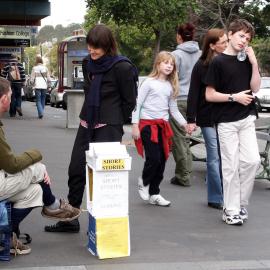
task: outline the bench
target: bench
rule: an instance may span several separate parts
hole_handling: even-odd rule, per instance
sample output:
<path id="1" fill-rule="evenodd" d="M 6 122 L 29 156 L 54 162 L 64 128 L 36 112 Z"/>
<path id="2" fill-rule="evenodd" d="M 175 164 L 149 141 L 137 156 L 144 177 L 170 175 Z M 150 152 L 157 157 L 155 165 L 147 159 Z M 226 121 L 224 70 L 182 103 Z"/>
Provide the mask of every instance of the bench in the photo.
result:
<path id="1" fill-rule="evenodd" d="M 0 201 L 0 261 L 9 261 L 10 259 L 10 242 L 11 224 L 11 205 L 9 202 L 5 201 Z"/>
<path id="2" fill-rule="evenodd" d="M 263 151 L 260 151 L 261 163 L 262 169 L 256 177 L 256 179 L 266 179 L 270 181 L 270 162 L 269 158 L 270 146 L 270 126 L 258 126 L 260 127 L 256 127 L 256 131 L 257 139 L 260 140 L 265 141 L 266 143 L 264 148 Z M 188 139 L 190 144 L 190 148 L 196 145 L 201 144 L 205 144 L 201 131 L 198 135 L 192 136 L 187 136 L 187 140 Z M 197 161 L 206 162 L 206 158 L 200 158 L 196 156 L 196 155 L 192 153 L 192 155 L 193 161 Z"/>

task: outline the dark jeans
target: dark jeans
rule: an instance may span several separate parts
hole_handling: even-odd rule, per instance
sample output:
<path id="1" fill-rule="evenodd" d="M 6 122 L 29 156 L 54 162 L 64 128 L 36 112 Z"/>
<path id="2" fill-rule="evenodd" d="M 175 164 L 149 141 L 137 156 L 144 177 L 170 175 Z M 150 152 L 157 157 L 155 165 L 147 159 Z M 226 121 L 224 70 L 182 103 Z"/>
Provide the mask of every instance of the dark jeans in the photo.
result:
<path id="1" fill-rule="evenodd" d="M 24 220 L 27 215 L 32 211 L 33 207 L 29 207 L 31 208 L 24 208 L 20 209 L 16 208 L 12 208 L 11 214 L 12 226 L 12 232 L 15 232 L 18 236 L 19 232 L 19 227 L 20 223 Z M 39 183 L 43 191 L 43 202 L 45 206 L 48 206 L 54 203 L 55 199 L 55 197 L 52 193 L 50 186 L 43 181 Z"/>
<path id="2" fill-rule="evenodd" d="M 85 155 L 85 151 L 89 149 L 89 142 L 114 142 L 121 141 L 123 134 L 123 129 L 122 125 L 109 125 L 96 129 L 90 130 L 85 128 L 80 125 L 77 133 L 72 152 L 71 159 L 68 172 L 69 176 L 68 182 L 69 190 L 68 199 L 70 204 L 74 207 L 80 208 L 82 201 L 85 186 L 86 178 L 85 166 L 86 164 Z"/>
<path id="3" fill-rule="evenodd" d="M 22 84 L 20 83 L 12 83 L 11 86 L 12 91 L 11 100 L 10 108 L 9 112 L 10 116 L 15 116 L 16 114 L 16 108 L 21 108 L 21 104 L 22 100 L 21 93 Z"/>
<path id="4" fill-rule="evenodd" d="M 149 189 L 149 194 L 152 195 L 159 194 L 160 191 L 159 186 L 163 178 L 163 173 L 164 173 L 166 161 L 164 152 L 161 132 L 161 128 L 158 129 L 158 143 L 151 142 L 151 130 L 150 126 L 145 126 L 141 132 L 141 136 L 145 152 L 145 161 L 142 176 L 143 181 L 144 185 L 150 184 Z"/>

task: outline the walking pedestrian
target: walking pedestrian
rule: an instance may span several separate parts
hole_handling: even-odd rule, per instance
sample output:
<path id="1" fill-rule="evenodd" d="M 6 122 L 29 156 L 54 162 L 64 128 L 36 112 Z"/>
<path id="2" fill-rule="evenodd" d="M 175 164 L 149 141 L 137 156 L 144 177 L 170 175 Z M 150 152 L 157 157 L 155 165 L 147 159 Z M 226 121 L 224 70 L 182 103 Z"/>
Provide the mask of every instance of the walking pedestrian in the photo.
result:
<path id="1" fill-rule="evenodd" d="M 224 200 L 223 221 L 230 225 L 242 225 L 248 218 L 248 214 L 247 207 L 253 187 L 256 172 L 260 163 L 260 158 L 255 129 L 256 110 L 253 93 L 259 90 L 261 81 L 258 66 L 257 60 L 252 47 L 248 46 L 254 35 L 254 28 L 249 22 L 243 19 L 237 19 L 230 24 L 228 30 L 228 35 L 229 41 L 228 46 L 223 53 L 214 58 L 210 66 L 205 80 L 207 85 L 206 92 L 206 99 L 211 102 L 215 102 L 213 108 L 220 146 L 223 182 Z"/>
<path id="2" fill-rule="evenodd" d="M 198 126 L 200 126 L 204 138 L 207 155 L 207 172 L 206 176 L 207 190 L 208 206 L 218 209 L 223 209 L 223 199 L 222 182 L 219 152 L 216 130 L 214 124 L 212 110 L 212 103 L 206 102 L 205 95 L 206 86 L 204 82 L 209 65 L 213 58 L 224 51 L 227 47 L 228 41 L 227 35 L 223 29 L 214 28 L 209 30 L 204 37 L 202 49 L 202 55 L 195 65 L 192 72 L 190 86 L 187 103 L 187 121 L 190 129 L 194 129 Z"/>
<path id="3" fill-rule="evenodd" d="M 49 72 L 47 68 L 43 63 L 43 60 L 41 56 L 37 55 L 36 58 L 36 64 L 32 69 L 31 75 L 30 77 L 30 81 L 33 86 L 35 90 L 35 94 L 37 110 L 39 119 L 42 119 L 44 115 L 44 111 L 46 102 L 46 94 L 47 90 L 50 85 L 50 77 Z"/>
<path id="4" fill-rule="evenodd" d="M 18 60 L 17 56 L 12 54 L 11 57 L 10 62 L 5 65 L 3 69 L 2 74 L 1 76 L 9 80 L 11 84 L 12 94 L 11 98 L 11 102 L 9 112 L 10 117 L 15 117 L 18 112 L 19 116 L 23 116 L 22 107 L 21 109 L 22 99 L 22 88 L 25 83 L 26 78 L 25 75 L 25 71 L 23 66 Z"/>
<path id="5" fill-rule="evenodd" d="M 190 83 L 191 73 L 194 66 L 201 54 L 198 43 L 193 40 L 195 31 L 195 27 L 189 23 L 178 26 L 176 38 L 178 45 L 175 51 L 172 52 L 176 59 L 176 64 L 178 71 L 179 83 L 179 87 L 180 91 L 177 100 L 177 105 L 180 112 L 186 118 L 187 104 L 187 100 Z M 171 184 L 185 187 L 190 186 L 190 176 L 192 168 L 192 157 L 191 152 L 189 148 L 189 142 L 186 138 L 186 133 L 184 129 L 177 123 L 173 117 L 169 120 L 174 133 L 173 140 L 172 152 L 176 164 L 175 171 L 175 176 L 171 180 Z"/>
<path id="6" fill-rule="evenodd" d="M 160 195 L 160 184 L 162 180 L 166 161 L 169 155 L 170 145 L 171 147 L 173 133 L 170 125 L 168 121 L 170 112 L 179 125 L 184 128 L 186 127 L 186 121 L 178 110 L 175 98 L 177 97 L 179 89 L 178 86 L 178 79 L 175 60 L 174 56 L 170 52 L 162 51 L 157 56 L 154 63 L 153 70 L 149 76 L 142 84 L 138 92 L 138 96 L 136 108 L 132 115 L 132 135 L 135 140 L 138 152 L 143 157 L 143 148 L 145 152 L 145 160 L 142 177 L 139 177 L 138 184 L 139 194 L 143 200 L 148 200 L 150 204 L 161 206 L 168 206 L 172 203 Z"/>

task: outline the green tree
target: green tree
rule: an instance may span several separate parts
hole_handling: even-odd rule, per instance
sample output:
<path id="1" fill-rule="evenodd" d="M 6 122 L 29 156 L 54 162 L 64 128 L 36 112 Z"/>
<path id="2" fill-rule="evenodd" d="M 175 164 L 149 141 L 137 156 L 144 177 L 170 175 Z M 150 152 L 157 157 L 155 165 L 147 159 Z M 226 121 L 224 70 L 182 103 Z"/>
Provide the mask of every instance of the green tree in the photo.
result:
<path id="1" fill-rule="evenodd" d="M 45 25 L 45 26 L 41 28 L 37 36 L 37 41 L 38 43 L 42 43 L 46 41 L 51 41 L 53 37 L 55 37 L 54 31 L 54 27 L 51 25 Z"/>
<path id="2" fill-rule="evenodd" d="M 269 1 L 259 0 L 255 0 L 251 1 L 247 0 L 197 0 L 197 7 L 196 13 L 194 13 L 193 17 L 197 22 L 199 32 L 202 33 L 211 28 L 217 27 L 221 27 L 226 29 L 231 21 L 237 18 L 244 18 L 251 22 L 255 27 L 257 36 L 261 37 L 269 34 L 269 30 L 266 25 L 269 25 Z"/>
<path id="3" fill-rule="evenodd" d="M 147 29 L 151 30 L 154 37 L 154 56 L 159 51 L 162 38 L 164 34 L 174 28 L 180 23 L 186 20 L 191 11 L 195 8 L 195 0 L 158 0 L 160 1 L 152 0 L 143 0 L 139 1 L 135 0 L 86 0 L 89 7 L 94 8 L 98 18 L 102 21 L 111 19 L 119 25 L 127 24 L 136 26 L 140 29 Z"/>
<path id="4" fill-rule="evenodd" d="M 32 67 L 36 64 L 35 63 L 36 56 L 39 52 L 39 48 L 36 46 L 32 47 L 28 47 L 24 48 L 24 58 L 23 60 L 26 64 L 26 74 L 31 74 Z"/>
<path id="5" fill-rule="evenodd" d="M 76 23 L 72 23 L 65 27 L 64 27 L 60 24 L 59 24 L 54 27 L 51 25 L 46 25 L 40 29 L 36 39 L 37 39 L 37 43 L 43 43 L 46 41 L 51 41 L 55 38 L 58 40 L 56 41 L 61 41 L 65 38 L 71 36 L 72 36 L 74 30 L 77 30 L 82 28 L 82 26 L 80 24 Z"/>
<path id="6" fill-rule="evenodd" d="M 259 63 L 260 69 L 262 76 L 269 76 L 270 74 L 270 57 L 269 59 L 270 51 L 270 38 L 262 39 L 264 38 L 259 38 L 254 40 L 253 40 L 252 44 L 256 53 L 256 57 L 257 57 Z"/>
<path id="7" fill-rule="evenodd" d="M 54 44 L 51 50 L 50 49 L 48 60 L 49 58 L 49 68 L 48 66 L 51 75 L 56 76 L 58 76 L 58 72 L 57 67 L 58 66 L 57 61 L 57 52 L 58 44 Z"/>

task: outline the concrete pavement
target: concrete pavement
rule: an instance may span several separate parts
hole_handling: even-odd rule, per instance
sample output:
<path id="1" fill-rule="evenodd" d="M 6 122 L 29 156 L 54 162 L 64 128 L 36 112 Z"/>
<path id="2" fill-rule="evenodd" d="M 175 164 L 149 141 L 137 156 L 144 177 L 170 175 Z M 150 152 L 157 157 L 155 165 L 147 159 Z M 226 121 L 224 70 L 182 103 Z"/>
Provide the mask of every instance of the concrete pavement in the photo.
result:
<path id="1" fill-rule="evenodd" d="M 148 205 L 139 198 L 137 192 L 137 178 L 141 173 L 143 161 L 137 154 L 133 146 L 127 148 L 133 159 L 132 168 L 130 175 L 130 219 L 131 241 L 131 256 L 119 259 L 99 260 L 91 255 L 87 250 L 87 211 L 83 212 L 80 218 L 81 232 L 77 234 L 61 234 L 47 233 L 43 231 L 44 225 L 54 223 L 41 217 L 39 209 L 35 209 L 21 225 L 21 231 L 30 233 L 33 239 L 31 254 L 26 256 L 18 256 L 9 262 L 0 262 L 0 269 L 57 270 L 67 269 L 82 270 L 90 269 L 94 270 L 121 269 L 131 270 L 136 269 L 164 269 L 168 270 L 181 269 L 195 270 L 200 269 L 226 270 L 243 269 L 270 269 L 270 217 L 269 212 L 270 208 L 269 199 L 270 185 L 269 181 L 261 180 L 256 181 L 249 209 L 250 219 L 241 227 L 228 226 L 221 221 L 221 211 L 208 208 L 206 204 L 206 187 L 204 182 L 205 164 L 200 162 L 195 162 L 192 177 L 192 187 L 186 188 L 173 186 L 168 182 L 174 173 L 174 162 L 172 157 L 169 158 L 161 187 L 161 194 L 173 202 L 170 208 L 164 208 Z M 34 103 L 23 102 L 24 117 L 12 119 L 7 117 L 3 120 L 7 138 L 15 152 L 19 153 L 28 148 L 39 148 L 43 154 L 44 162 L 52 179 L 54 193 L 62 197 L 66 197 L 67 191 L 67 170 L 71 151 L 77 130 L 65 129 L 65 110 L 47 107 L 44 119 L 38 119 Z M 126 127 L 125 141 L 130 140 L 130 129 Z M 262 118 L 261 122 L 269 122 L 269 118 Z M 202 149 L 195 150 L 201 155 Z"/>

